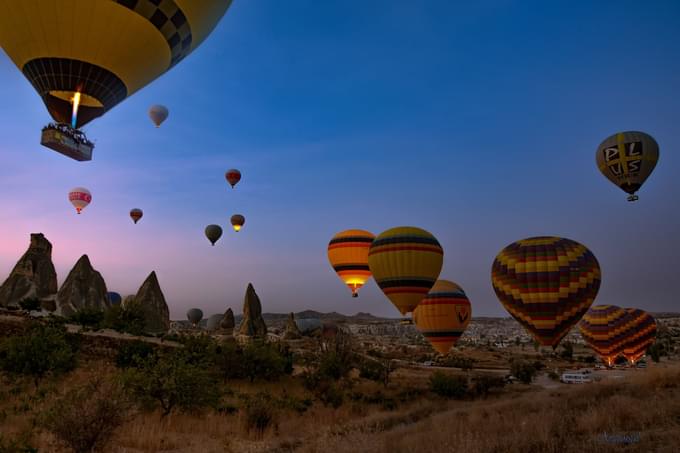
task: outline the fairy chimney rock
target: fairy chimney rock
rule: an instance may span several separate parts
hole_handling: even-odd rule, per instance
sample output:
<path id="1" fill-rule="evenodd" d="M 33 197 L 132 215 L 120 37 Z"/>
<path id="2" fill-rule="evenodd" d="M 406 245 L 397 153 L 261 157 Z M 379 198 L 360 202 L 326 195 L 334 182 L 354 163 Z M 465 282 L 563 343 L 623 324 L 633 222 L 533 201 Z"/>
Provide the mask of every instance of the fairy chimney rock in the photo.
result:
<path id="1" fill-rule="evenodd" d="M 42 233 L 35 233 L 30 235 L 30 244 L 28 249 L 19 260 L 4 283 L 0 287 L 0 306 L 17 306 L 20 301 L 27 298 L 36 298 L 42 300 L 53 299 L 57 291 L 57 275 L 51 259 L 52 245 Z"/>
<path id="2" fill-rule="evenodd" d="M 284 333 L 284 339 L 299 339 L 302 335 L 295 321 L 295 317 L 293 312 L 291 312 L 287 320 Z"/>
<path id="3" fill-rule="evenodd" d="M 156 275 L 154 270 L 147 278 L 139 289 L 133 301 L 126 301 L 127 305 L 132 304 L 139 306 L 144 316 L 145 324 L 145 330 L 151 333 L 155 333 L 166 332 L 170 327 L 169 310 Z"/>
<path id="4" fill-rule="evenodd" d="M 239 334 L 248 337 L 266 337 L 267 333 L 267 328 L 262 315 L 262 309 L 260 301 L 251 283 L 249 283 L 245 294 L 243 310 L 243 318 L 239 330 Z"/>
<path id="5" fill-rule="evenodd" d="M 61 314 L 65 316 L 71 315 L 84 308 L 96 309 L 103 310 L 109 308 L 110 304 L 106 296 L 107 290 L 105 282 L 100 273 L 93 268 L 87 255 L 83 255 L 76 263 L 59 290 L 57 297 L 57 305 L 61 310 Z"/>

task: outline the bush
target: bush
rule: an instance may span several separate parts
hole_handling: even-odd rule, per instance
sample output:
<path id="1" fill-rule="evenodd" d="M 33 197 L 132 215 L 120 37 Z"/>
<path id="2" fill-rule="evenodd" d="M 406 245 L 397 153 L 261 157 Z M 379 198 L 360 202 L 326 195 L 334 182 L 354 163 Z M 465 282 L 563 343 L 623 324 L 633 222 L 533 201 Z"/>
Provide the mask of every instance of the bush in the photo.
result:
<path id="1" fill-rule="evenodd" d="M 216 364 L 224 380 L 233 379 L 240 379 L 246 377 L 246 370 L 244 366 L 243 349 L 234 340 L 220 344 L 216 350 L 215 359 Z"/>
<path id="2" fill-rule="evenodd" d="M 115 360 L 115 364 L 119 368 L 139 367 L 144 365 L 145 362 L 155 359 L 155 348 L 149 343 L 139 340 L 135 340 L 133 341 L 125 342 L 118 350 Z"/>
<path id="3" fill-rule="evenodd" d="M 200 335 L 196 336 L 192 335 L 188 335 L 181 338 L 180 342 L 183 344 L 183 347 L 178 349 L 177 353 L 182 355 L 187 364 L 204 367 L 208 367 L 214 364 L 218 347 L 215 341 L 208 335 Z"/>
<path id="4" fill-rule="evenodd" d="M 217 407 L 220 397 L 216 375 L 201 365 L 194 364 L 189 362 L 186 355 L 180 350 L 160 354 L 157 360 L 144 363 L 138 368 L 129 368 L 123 372 L 122 380 L 125 388 L 138 402 L 141 406 L 150 409 L 161 407 L 163 417 L 167 416 L 175 407 L 185 412 L 195 412 L 207 407 Z"/>
<path id="5" fill-rule="evenodd" d="M 342 405 L 344 401 L 344 393 L 342 389 L 338 384 L 334 382 L 323 381 L 317 390 L 316 395 L 325 406 L 330 406 L 336 409 Z"/>
<path id="6" fill-rule="evenodd" d="M 54 435 L 58 439 L 78 453 L 85 453 L 103 447 L 112 436 L 115 429 L 125 421 L 130 405 L 118 385 L 98 380 L 72 390 L 56 400 L 52 406 L 39 418 L 39 424 Z"/>
<path id="7" fill-rule="evenodd" d="M 472 391 L 475 396 L 479 396 L 484 397 L 488 395 L 490 391 L 496 388 L 501 388 L 505 386 L 505 381 L 502 376 L 480 375 L 475 378 L 472 388 Z"/>
<path id="8" fill-rule="evenodd" d="M 39 310 L 41 306 L 41 303 L 39 299 L 35 298 L 25 298 L 19 302 L 19 306 L 24 310 L 29 311 Z"/>
<path id="9" fill-rule="evenodd" d="M 526 361 L 519 360 L 515 360 L 511 362 L 511 374 L 515 377 L 521 382 L 526 384 L 530 384 L 533 380 L 538 371 L 535 363 L 531 363 Z"/>
<path id="10" fill-rule="evenodd" d="M 365 359 L 359 363 L 359 369 L 360 377 L 374 381 L 382 382 L 385 388 L 389 383 L 389 377 L 393 369 L 392 360 L 385 358 L 381 358 L 374 360 Z"/>
<path id="11" fill-rule="evenodd" d="M 69 317 L 69 322 L 71 322 L 82 326 L 91 328 L 96 330 L 100 329 L 104 319 L 105 315 L 104 311 L 97 308 L 89 307 L 84 307 L 79 310 L 75 313 Z"/>
<path id="12" fill-rule="evenodd" d="M 444 366 L 459 368 L 464 371 L 470 370 L 474 367 L 475 361 L 473 358 L 457 355 L 453 355 L 446 358 L 443 363 Z"/>
<path id="13" fill-rule="evenodd" d="M 566 360 L 567 360 L 571 361 L 573 357 L 573 347 L 572 343 L 568 341 L 563 341 L 562 344 L 563 349 L 560 354 L 560 357 Z"/>
<path id="14" fill-rule="evenodd" d="M 101 327 L 111 329 L 123 333 L 127 333 L 139 336 L 144 334 L 146 326 L 144 315 L 141 306 L 134 304 L 128 304 L 125 308 L 120 305 L 113 305 L 105 311 Z"/>
<path id="15" fill-rule="evenodd" d="M 243 351 L 243 362 L 242 366 L 246 375 L 252 383 L 257 377 L 268 381 L 277 380 L 289 371 L 292 372 L 292 362 L 290 368 L 288 359 L 282 355 L 276 347 L 266 342 L 255 342 L 248 345 Z"/>
<path id="16" fill-rule="evenodd" d="M 246 431 L 255 430 L 258 434 L 262 434 L 275 421 L 276 415 L 272 402 L 272 396 L 266 393 L 259 393 L 253 397 L 248 397 L 243 408 L 244 416 L 244 423 Z"/>
<path id="17" fill-rule="evenodd" d="M 467 377 L 447 374 L 440 371 L 437 371 L 431 375 L 429 382 L 430 391 L 438 395 L 447 398 L 459 399 L 464 397 L 468 391 Z"/>
<path id="18" fill-rule="evenodd" d="M 64 326 L 52 324 L 44 324 L 37 323 L 32 325 L 24 335 L 11 337 L 6 339 L 0 343 L 0 369 L 13 374 L 20 374 L 32 376 L 36 384 L 48 373 L 57 375 L 65 373 L 75 368 L 76 364 L 76 355 L 79 345 L 79 336 L 68 334 Z"/>
<path id="19" fill-rule="evenodd" d="M 21 436 L 17 439 L 8 439 L 4 438 L 2 434 L 0 434 L 0 453 L 38 453 L 38 450 L 30 445 L 24 437 L 28 436 Z"/>

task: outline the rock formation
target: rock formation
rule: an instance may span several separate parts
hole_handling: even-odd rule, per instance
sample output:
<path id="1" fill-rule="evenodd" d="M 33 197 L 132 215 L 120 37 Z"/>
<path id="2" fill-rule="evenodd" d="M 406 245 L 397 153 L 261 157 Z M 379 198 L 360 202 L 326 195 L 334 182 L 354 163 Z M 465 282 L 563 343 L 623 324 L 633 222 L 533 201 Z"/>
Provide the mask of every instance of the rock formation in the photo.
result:
<path id="1" fill-rule="evenodd" d="M 0 287 L 0 306 L 17 306 L 20 301 L 27 298 L 36 298 L 44 300 L 52 298 L 57 292 L 57 275 L 51 259 L 52 245 L 42 233 L 30 234 L 30 244 L 28 249 L 15 266 L 7 279 Z"/>
<path id="2" fill-rule="evenodd" d="M 266 337 L 267 333 L 267 328 L 262 315 L 262 309 L 260 301 L 251 283 L 249 283 L 245 294 L 243 310 L 243 319 L 239 328 L 239 334 L 248 337 Z"/>
<path id="3" fill-rule="evenodd" d="M 170 327 L 169 310 L 154 270 L 146 279 L 138 291 L 134 299 L 129 301 L 126 296 L 125 303 L 127 304 L 125 308 L 131 304 L 140 307 L 145 319 L 145 330 L 151 333 L 167 332 Z"/>
<path id="4" fill-rule="evenodd" d="M 57 304 L 60 309 L 63 316 L 69 316 L 84 308 L 89 308 L 103 310 L 111 306 L 106 295 L 107 291 L 106 285 L 100 273 L 93 268 L 87 255 L 83 255 L 77 262 L 62 285 L 57 295 Z"/>
<path id="5" fill-rule="evenodd" d="M 287 320 L 283 337 L 288 340 L 297 339 L 301 338 L 302 335 L 295 321 L 294 313 L 291 311 Z"/>
<path id="6" fill-rule="evenodd" d="M 231 308 L 228 308 L 224 315 L 222 320 L 220 324 L 221 329 L 226 330 L 233 330 L 235 326 L 235 321 L 233 312 Z"/>

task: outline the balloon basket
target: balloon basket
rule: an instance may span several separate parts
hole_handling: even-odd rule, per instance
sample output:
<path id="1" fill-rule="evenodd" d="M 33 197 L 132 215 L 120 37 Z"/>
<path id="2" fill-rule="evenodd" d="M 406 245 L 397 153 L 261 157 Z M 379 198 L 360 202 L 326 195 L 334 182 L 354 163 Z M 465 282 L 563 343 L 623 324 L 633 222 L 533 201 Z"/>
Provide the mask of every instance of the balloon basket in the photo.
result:
<path id="1" fill-rule="evenodd" d="M 42 129 L 41 144 L 46 147 L 58 152 L 77 161 L 91 161 L 94 145 L 92 142 L 88 140 L 84 133 L 65 124 L 60 124 L 50 123 Z"/>
<path id="2" fill-rule="evenodd" d="M 636 201 L 640 198 L 636 195 L 630 195 L 627 199 L 627 201 L 632 202 Z"/>

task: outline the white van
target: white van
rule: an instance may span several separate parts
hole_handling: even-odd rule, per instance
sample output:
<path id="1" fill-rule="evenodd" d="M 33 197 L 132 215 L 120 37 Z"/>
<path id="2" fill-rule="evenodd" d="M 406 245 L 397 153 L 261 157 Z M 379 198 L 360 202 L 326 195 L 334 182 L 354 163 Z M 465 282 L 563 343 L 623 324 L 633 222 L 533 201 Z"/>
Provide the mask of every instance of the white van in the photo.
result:
<path id="1" fill-rule="evenodd" d="M 566 383 L 573 383 L 577 384 L 592 383 L 592 374 L 590 370 L 579 370 L 577 371 L 569 371 L 562 374 L 561 378 L 561 382 Z"/>

